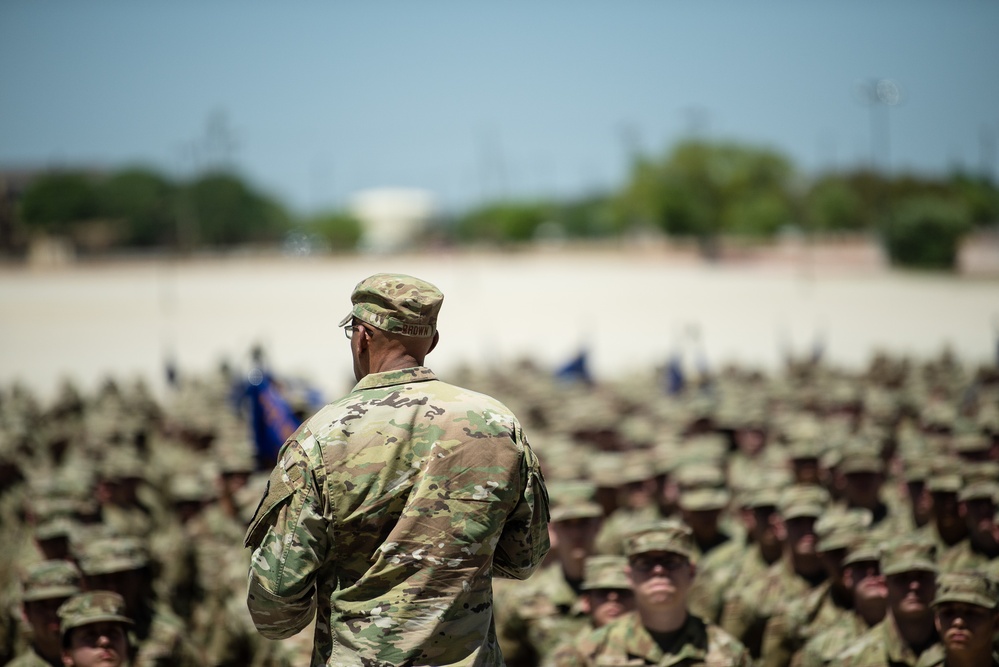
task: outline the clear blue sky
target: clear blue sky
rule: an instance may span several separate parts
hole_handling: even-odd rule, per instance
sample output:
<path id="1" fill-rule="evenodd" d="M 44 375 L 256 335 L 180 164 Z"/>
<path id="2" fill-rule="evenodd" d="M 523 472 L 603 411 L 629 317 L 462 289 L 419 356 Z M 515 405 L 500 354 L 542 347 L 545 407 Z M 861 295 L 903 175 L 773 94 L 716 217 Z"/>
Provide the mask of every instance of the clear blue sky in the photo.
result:
<path id="1" fill-rule="evenodd" d="M 872 113 L 855 97 L 855 84 L 883 76 L 899 82 L 904 102 L 888 111 L 890 168 L 941 173 L 957 165 L 999 173 L 994 147 L 999 136 L 999 0 L 747 1 L 587 0 L 504 1 L 278 2 L 191 0 L 107 1 L 5 0 L 0 3 L 0 167 L 91 164 L 113 168 L 138 161 L 180 177 L 224 157 L 253 182 L 300 212 L 341 204 L 356 190 L 380 185 L 433 189 L 448 207 L 502 195 L 567 197 L 623 181 L 630 148 L 659 153 L 692 132 L 711 139 L 733 139 L 773 147 L 786 153 L 804 173 L 868 163 L 872 155 Z M 224 118 L 232 149 L 209 149 L 205 130 L 212 115 Z"/>

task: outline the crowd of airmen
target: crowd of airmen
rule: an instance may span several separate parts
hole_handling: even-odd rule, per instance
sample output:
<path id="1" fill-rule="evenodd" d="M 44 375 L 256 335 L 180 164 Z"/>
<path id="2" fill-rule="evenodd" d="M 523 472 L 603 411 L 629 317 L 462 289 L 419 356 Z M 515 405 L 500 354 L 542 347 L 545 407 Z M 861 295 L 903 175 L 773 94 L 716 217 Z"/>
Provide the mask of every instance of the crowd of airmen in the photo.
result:
<path id="1" fill-rule="evenodd" d="M 526 581 L 495 580 L 494 620 L 505 658 L 511 667 L 572 664 L 572 645 L 635 607 L 626 571 L 635 530 L 664 520 L 679 522 L 689 534 L 696 573 L 687 602 L 691 612 L 737 639 L 757 667 L 862 666 L 869 635 L 890 613 L 884 578 L 969 572 L 999 578 L 999 370 L 991 366 L 970 367 L 946 351 L 928 360 L 877 354 L 865 368 L 849 370 L 814 361 L 794 362 L 772 373 L 734 365 L 690 379 L 681 391 L 666 392 L 661 368 L 606 382 L 566 381 L 527 361 L 501 368 L 465 367 L 446 379 L 501 399 L 520 417 L 544 468 L 550 499 L 552 548 L 544 568 Z M 104 590 L 119 593 L 126 603 L 134 666 L 283 666 L 309 663 L 311 628 L 284 642 L 266 641 L 255 632 L 244 603 L 249 553 L 241 547 L 245 526 L 261 495 L 270 466 L 256 458 L 246 416 L 231 401 L 238 380 L 224 367 L 213 374 L 180 378 L 177 387 L 158 399 L 141 380 L 108 380 L 87 394 L 68 381 L 52 401 L 43 402 L 20 384 L 0 389 L 0 665 L 60 665 L 57 607 L 78 592 Z M 913 667 L 919 653 L 897 651 Z"/>

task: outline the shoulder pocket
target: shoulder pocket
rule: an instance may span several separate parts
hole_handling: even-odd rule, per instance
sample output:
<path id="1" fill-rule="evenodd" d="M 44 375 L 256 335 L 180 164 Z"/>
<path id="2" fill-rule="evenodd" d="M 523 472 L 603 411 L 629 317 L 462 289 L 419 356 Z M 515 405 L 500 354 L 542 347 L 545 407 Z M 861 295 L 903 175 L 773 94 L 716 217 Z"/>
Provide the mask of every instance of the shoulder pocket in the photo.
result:
<path id="1" fill-rule="evenodd" d="M 302 476 L 301 469 L 297 466 L 292 466 L 286 470 L 279 461 L 270 474 L 264 494 L 250 522 L 244 538 L 244 548 L 250 547 L 255 548 L 260 542 L 269 524 L 265 520 L 291 496 Z"/>

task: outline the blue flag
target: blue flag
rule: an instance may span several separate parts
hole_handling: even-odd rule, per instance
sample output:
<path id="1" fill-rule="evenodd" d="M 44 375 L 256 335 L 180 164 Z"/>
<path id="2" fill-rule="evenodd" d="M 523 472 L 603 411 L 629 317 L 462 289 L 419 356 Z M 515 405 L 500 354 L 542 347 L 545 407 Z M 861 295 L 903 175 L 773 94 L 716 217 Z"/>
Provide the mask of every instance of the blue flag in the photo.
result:
<path id="1" fill-rule="evenodd" d="M 284 443 L 300 425 L 292 408 L 274 384 L 270 376 L 257 367 L 251 371 L 244 392 L 244 397 L 250 401 L 251 421 L 259 469 L 268 469 L 276 463 L 279 451 Z"/>
<path id="2" fill-rule="evenodd" d="M 668 363 L 665 370 L 665 387 L 667 392 L 672 395 L 682 392 L 685 386 L 685 378 L 682 366 L 682 361 L 679 354 L 673 354 Z"/>
<path id="3" fill-rule="evenodd" d="M 560 380 L 567 381 L 578 381 L 587 384 L 592 384 L 592 377 L 588 369 L 587 358 L 587 352 L 583 349 L 579 354 L 564 365 L 555 372 L 555 377 Z"/>

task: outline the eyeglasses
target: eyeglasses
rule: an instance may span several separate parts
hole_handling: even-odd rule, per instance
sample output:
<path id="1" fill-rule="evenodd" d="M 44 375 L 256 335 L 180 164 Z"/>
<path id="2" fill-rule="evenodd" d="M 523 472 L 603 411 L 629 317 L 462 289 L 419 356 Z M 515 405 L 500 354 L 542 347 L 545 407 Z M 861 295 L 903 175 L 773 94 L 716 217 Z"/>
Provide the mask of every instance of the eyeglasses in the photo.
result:
<path id="1" fill-rule="evenodd" d="M 363 329 L 363 326 L 359 324 L 350 324 L 343 327 L 345 336 L 348 340 L 352 340 L 355 329 Z"/>
<path id="2" fill-rule="evenodd" d="M 658 565 L 663 571 L 676 572 L 689 564 L 689 560 L 683 556 L 672 554 L 667 555 L 640 555 L 633 557 L 630 561 L 631 569 L 639 573 L 644 574 L 651 573 Z"/>

